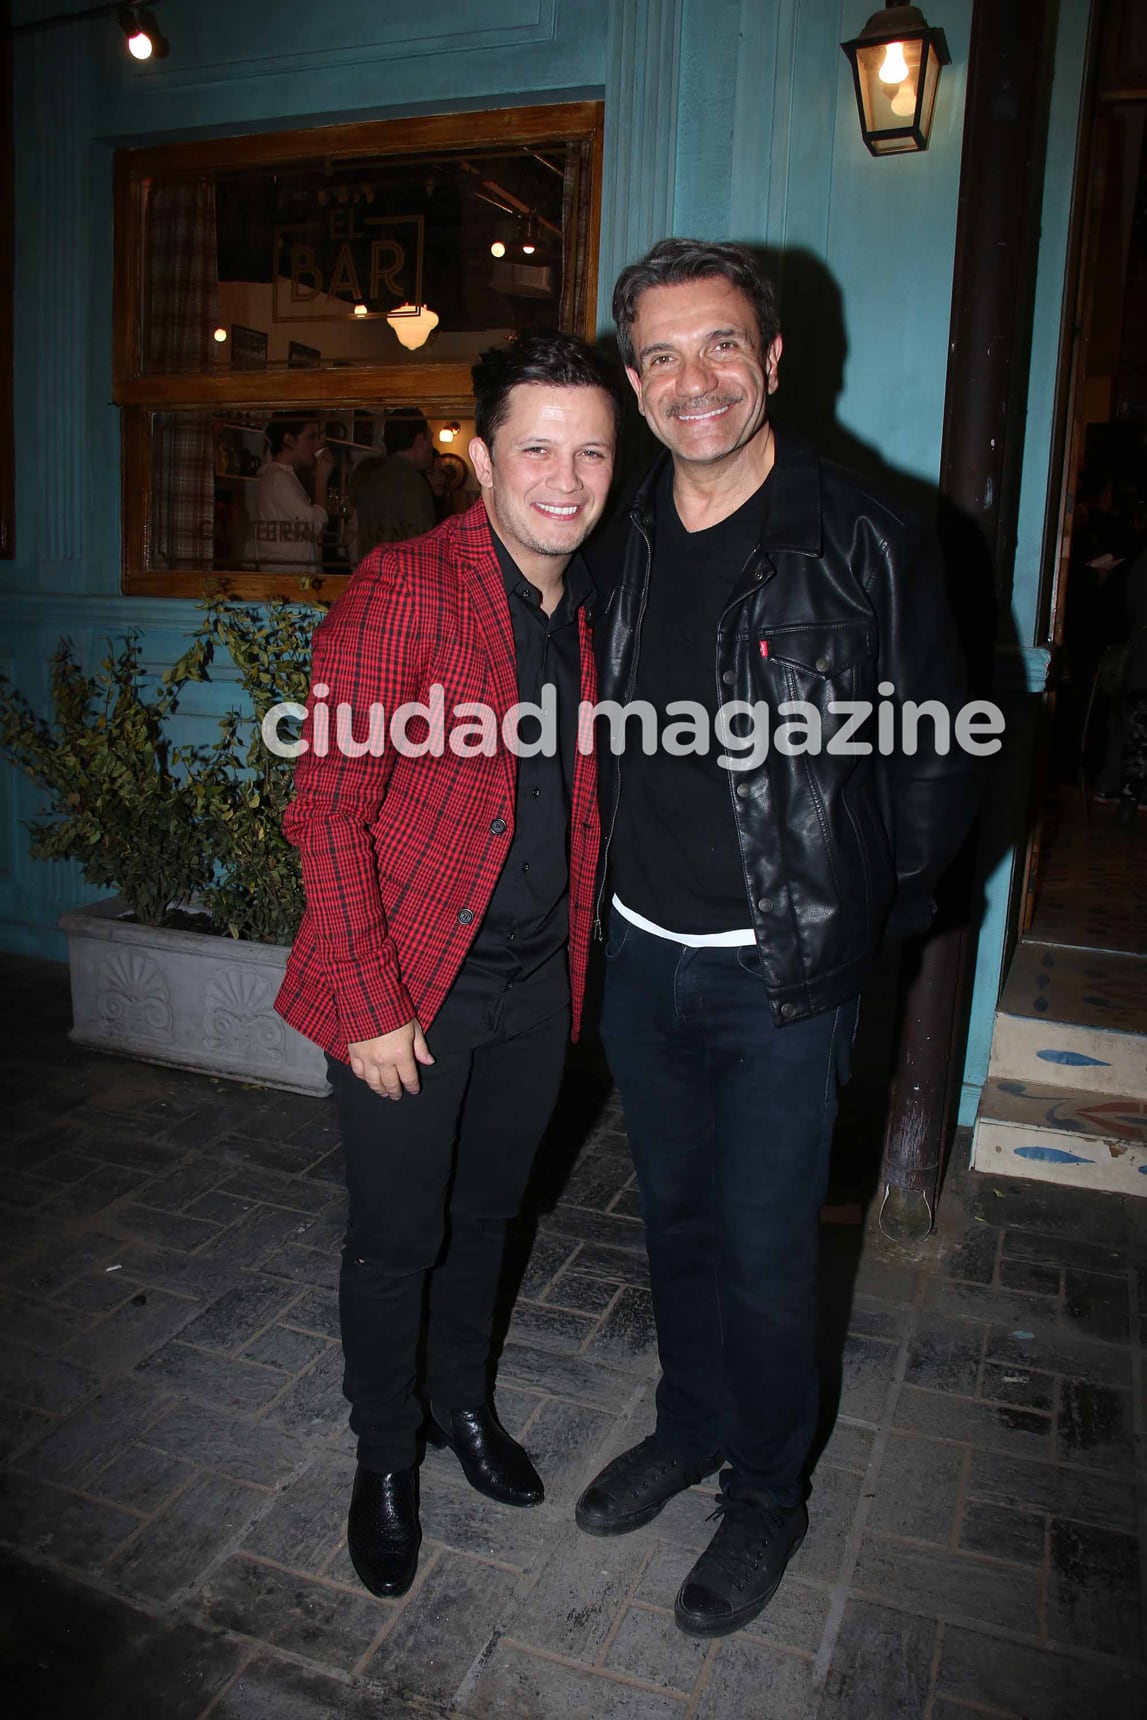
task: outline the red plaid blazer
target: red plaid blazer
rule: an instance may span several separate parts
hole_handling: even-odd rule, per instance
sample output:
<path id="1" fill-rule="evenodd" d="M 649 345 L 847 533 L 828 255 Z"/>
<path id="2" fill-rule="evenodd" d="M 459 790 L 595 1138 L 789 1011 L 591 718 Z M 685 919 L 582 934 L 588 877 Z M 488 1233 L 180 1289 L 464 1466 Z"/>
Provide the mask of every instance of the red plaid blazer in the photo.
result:
<path id="1" fill-rule="evenodd" d="M 516 662 L 505 588 L 482 501 L 418 540 L 379 547 L 366 558 L 314 636 L 311 709 L 303 733 L 312 742 L 316 703 L 326 704 L 330 747 L 321 758 L 313 748 L 297 760 L 294 800 L 284 819 L 284 831 L 301 852 L 307 907 L 275 1006 L 292 1027 L 344 1060 L 349 1042 L 369 1040 L 416 1017 L 425 1029 L 433 1021 L 477 932 L 507 854 L 515 819 L 516 758 L 500 741 L 501 716 L 517 699 Z M 594 760 L 578 747 L 571 806 L 570 963 L 574 1038 L 578 1029 L 584 992 L 599 836 Z M 394 709 L 410 701 L 426 702 L 435 683 L 443 687 L 447 738 L 440 756 L 405 757 L 390 745 L 389 727 Z M 498 718 L 500 736 L 493 755 L 456 756 L 449 743 L 454 706 L 471 701 L 488 705 Z M 350 706 L 354 742 L 367 739 L 371 705 L 383 706 L 388 737 L 381 753 L 348 758 L 336 743 L 336 709 Z M 579 612 L 582 701 L 596 699 L 596 676 L 585 608 Z M 416 741 L 428 728 L 416 720 L 406 726 Z"/>

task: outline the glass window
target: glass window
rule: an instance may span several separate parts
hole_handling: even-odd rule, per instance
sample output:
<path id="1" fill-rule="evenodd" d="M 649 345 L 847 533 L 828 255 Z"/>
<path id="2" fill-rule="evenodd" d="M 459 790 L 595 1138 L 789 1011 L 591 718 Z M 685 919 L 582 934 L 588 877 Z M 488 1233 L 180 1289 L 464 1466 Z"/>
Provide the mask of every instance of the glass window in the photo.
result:
<path id="1" fill-rule="evenodd" d="M 418 449 L 436 517 L 477 493 L 465 450 L 471 435 L 468 370 L 481 350 L 534 323 L 592 334 L 600 183 L 601 105 L 583 103 L 288 133 L 118 153 L 116 390 L 124 410 L 125 588 L 182 595 L 199 588 L 202 572 L 241 575 L 243 594 L 282 590 L 301 576 L 324 581 L 351 571 L 368 535 L 386 527 L 381 501 L 389 416 L 421 412 L 429 421 L 434 460 Z M 406 497 L 410 517 L 423 518 L 420 494 Z"/>
<path id="2" fill-rule="evenodd" d="M 401 402 L 379 409 L 316 403 L 211 410 L 177 409 L 149 413 L 150 520 L 144 539 L 144 572 L 150 575 L 210 573 L 279 576 L 297 581 L 347 574 L 376 543 L 413 537 L 472 504 L 479 492 L 467 452 L 475 430 L 470 400 L 435 403 L 422 428 L 422 408 Z M 413 447 L 415 457 L 395 464 L 387 453 L 387 419 L 391 420 L 391 441 Z"/>

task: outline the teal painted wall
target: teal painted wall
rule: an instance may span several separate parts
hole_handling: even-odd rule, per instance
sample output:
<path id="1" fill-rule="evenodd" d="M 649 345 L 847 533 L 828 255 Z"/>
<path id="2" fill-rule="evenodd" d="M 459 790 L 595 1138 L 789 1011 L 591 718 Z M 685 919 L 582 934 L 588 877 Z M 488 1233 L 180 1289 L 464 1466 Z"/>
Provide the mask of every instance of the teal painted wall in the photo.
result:
<path id="1" fill-rule="evenodd" d="M 129 624 L 142 630 L 147 659 L 158 671 L 175 656 L 192 612 L 188 605 L 119 597 L 119 433 L 111 398 L 112 150 L 122 143 L 601 95 L 607 104 L 599 320 L 607 328 L 609 292 L 618 268 L 667 231 L 736 238 L 775 251 L 790 339 L 778 407 L 796 420 L 832 422 L 834 444 L 927 485 L 938 472 L 971 0 L 929 0 L 928 20 L 945 28 L 954 61 L 942 77 L 932 144 L 926 155 L 876 162 L 862 147 L 842 40 L 857 33 L 872 7 L 866 0 L 492 0 L 479 7 L 424 0 L 416 10 L 388 0 L 348 0 L 323 13 L 306 0 L 243 8 L 214 0 L 163 0 L 162 22 L 173 52 L 152 68 L 127 60 L 113 18 L 21 36 L 17 49 L 17 561 L 0 566 L 8 623 L 0 667 L 40 697 L 48 652 L 63 631 L 86 653 Z M 58 911 L 90 894 L 71 868 L 30 863 L 20 824 L 30 805 L 25 786 L 7 778 L 0 818 L 0 946 L 61 956 Z M 1064 0 L 1040 275 L 1036 351 L 1044 360 L 1057 346 L 1085 0 Z M 1021 641 L 1031 644 L 1049 444 L 1029 433 L 1015 618 Z M 968 1082 L 982 1080 L 1006 920 L 1012 863 L 997 869 L 980 956 Z M 226 687 L 199 689 L 188 719 L 207 726 L 228 701 Z M 61 0 L 15 0 L 16 22 L 57 12 Z M 1032 412 L 1046 419 L 1046 373 L 1035 367 Z"/>

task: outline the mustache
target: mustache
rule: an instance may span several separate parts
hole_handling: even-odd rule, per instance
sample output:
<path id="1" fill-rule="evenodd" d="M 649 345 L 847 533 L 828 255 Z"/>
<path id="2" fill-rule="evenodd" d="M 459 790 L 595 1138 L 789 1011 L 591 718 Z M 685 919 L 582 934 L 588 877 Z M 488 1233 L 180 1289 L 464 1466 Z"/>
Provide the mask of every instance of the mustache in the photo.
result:
<path id="1" fill-rule="evenodd" d="M 739 404 L 744 396 L 725 393 L 674 404 L 669 409 L 669 416 L 693 415 L 710 411 L 723 407 Z"/>

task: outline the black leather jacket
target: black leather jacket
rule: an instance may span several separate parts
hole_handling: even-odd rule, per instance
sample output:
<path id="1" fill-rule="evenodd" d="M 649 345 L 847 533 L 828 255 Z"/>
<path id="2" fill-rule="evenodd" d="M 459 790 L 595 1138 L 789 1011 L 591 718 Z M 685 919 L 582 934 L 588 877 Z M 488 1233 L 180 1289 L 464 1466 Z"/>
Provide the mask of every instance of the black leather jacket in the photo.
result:
<path id="1" fill-rule="evenodd" d="M 923 931 L 932 917 L 932 884 L 961 845 L 976 805 L 976 763 L 953 744 L 946 757 L 933 744 L 934 726 L 922 718 L 916 755 L 882 756 L 872 721 L 853 736 L 873 742 L 871 756 L 784 754 L 775 743 L 783 701 L 806 700 L 821 713 L 826 739 L 844 720 L 828 711 L 829 700 L 938 700 L 954 714 L 966 697 L 962 656 L 943 592 L 938 545 L 922 523 L 872 491 L 864 479 L 820 460 L 808 443 L 779 432 L 765 531 L 722 616 L 714 646 L 718 701 L 763 702 L 768 707 L 770 744 L 766 759 L 753 769 L 729 772 L 730 803 L 741 851 L 747 902 L 775 1021 L 780 1025 L 834 1006 L 857 994 L 883 937 Z M 600 699 L 628 703 L 633 697 L 653 545 L 655 486 L 667 455 L 658 462 L 590 557 L 599 593 L 595 631 Z M 600 924 L 609 850 L 625 766 L 603 743 L 598 748 L 604 849 L 596 910 Z M 888 681 L 895 695 L 877 692 Z"/>

